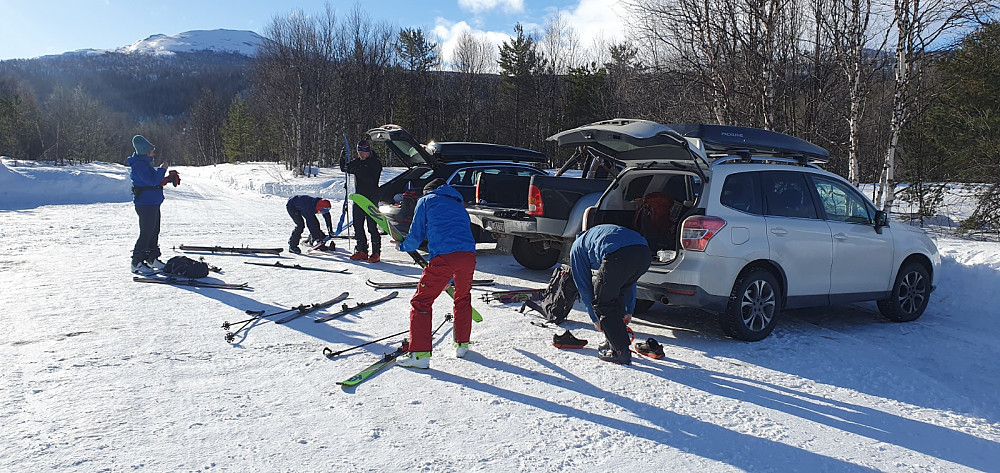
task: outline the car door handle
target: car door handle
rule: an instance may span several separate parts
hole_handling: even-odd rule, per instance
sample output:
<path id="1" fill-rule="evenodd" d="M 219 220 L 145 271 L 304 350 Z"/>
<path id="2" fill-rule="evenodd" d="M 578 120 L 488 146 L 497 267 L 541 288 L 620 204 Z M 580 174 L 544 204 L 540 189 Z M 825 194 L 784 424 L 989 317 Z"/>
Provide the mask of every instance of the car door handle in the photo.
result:
<path id="1" fill-rule="evenodd" d="M 837 233 L 833 235 L 833 238 L 840 241 L 845 241 L 849 238 L 846 234 L 842 233 Z"/>
<path id="2" fill-rule="evenodd" d="M 783 236 L 788 234 L 788 231 L 782 228 L 775 228 L 770 230 L 772 234 L 778 235 L 779 236 Z"/>

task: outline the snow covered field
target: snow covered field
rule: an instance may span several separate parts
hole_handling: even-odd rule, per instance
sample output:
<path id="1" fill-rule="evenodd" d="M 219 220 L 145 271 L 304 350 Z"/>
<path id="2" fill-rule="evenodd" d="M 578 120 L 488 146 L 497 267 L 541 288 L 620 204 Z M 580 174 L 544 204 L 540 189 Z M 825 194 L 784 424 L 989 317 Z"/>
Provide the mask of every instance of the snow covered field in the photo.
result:
<path id="1" fill-rule="evenodd" d="M 885 321 L 871 304 L 788 312 L 771 337 L 754 344 L 725 339 L 713 319 L 698 311 L 658 305 L 632 325 L 639 338 L 654 337 L 665 345 L 667 359 L 639 359 L 630 368 L 599 362 L 594 348 L 600 340 L 579 303 L 563 327 L 591 342 L 585 350 L 558 350 L 550 345 L 555 329 L 531 325 L 515 304 L 503 305 L 473 299 L 486 321 L 473 326 L 473 354 L 454 359 L 449 326 L 439 331 L 430 371 L 391 367 L 356 388 L 344 391 L 336 384 L 395 348 L 398 338 L 328 360 L 320 353 L 325 346 L 337 350 L 407 329 L 409 288 L 386 304 L 319 325 L 306 316 L 285 325 L 259 324 L 229 345 L 221 323 L 246 319 L 245 310 L 275 310 L 321 301 L 348 290 L 351 304 L 383 295 L 364 280 L 397 281 L 418 278 L 419 268 L 385 239 L 382 264 L 349 262 L 345 239 L 336 254 L 265 257 L 219 254 L 205 258 L 225 271 L 214 279 L 251 283 L 251 292 L 132 283 L 127 264 L 138 229 L 124 166 L 100 163 L 58 168 L 4 159 L 0 172 L 0 300 L 5 323 L 0 335 L 0 471 L 587 471 L 840 471 L 998 471 L 1000 463 L 999 348 L 1000 244 L 939 237 L 943 275 L 926 313 L 916 322 L 899 324 Z M 294 178 L 278 164 L 245 164 L 178 168 L 183 184 L 166 189 L 160 244 L 166 261 L 180 244 L 284 247 L 292 225 L 283 206 L 295 194 L 324 195 L 339 203 L 343 198 L 343 174 L 324 168 L 318 178 Z M 549 273 L 525 270 L 510 257 L 481 244 L 476 277 L 497 279 L 496 289 L 544 286 Z M 245 260 L 349 269 L 346 275 L 251 266 Z M 442 295 L 435 308 L 435 326 L 450 309 L 450 299 Z M 383 180 L 400 171 L 387 168 Z"/>

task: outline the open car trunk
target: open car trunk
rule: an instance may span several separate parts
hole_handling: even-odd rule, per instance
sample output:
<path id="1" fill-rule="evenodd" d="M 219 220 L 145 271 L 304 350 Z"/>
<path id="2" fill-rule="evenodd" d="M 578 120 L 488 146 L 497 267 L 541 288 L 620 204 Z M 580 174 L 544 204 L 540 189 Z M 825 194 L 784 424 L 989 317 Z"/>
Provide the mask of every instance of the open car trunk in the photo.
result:
<path id="1" fill-rule="evenodd" d="M 613 186 L 618 191 L 606 193 L 597 211 L 591 215 L 592 224 L 611 223 L 633 229 L 645 237 L 653 254 L 653 265 L 671 263 L 680 252 L 680 236 L 683 220 L 695 212 L 702 189 L 702 181 L 699 175 L 693 172 L 654 170 L 630 168 L 623 172 Z"/>

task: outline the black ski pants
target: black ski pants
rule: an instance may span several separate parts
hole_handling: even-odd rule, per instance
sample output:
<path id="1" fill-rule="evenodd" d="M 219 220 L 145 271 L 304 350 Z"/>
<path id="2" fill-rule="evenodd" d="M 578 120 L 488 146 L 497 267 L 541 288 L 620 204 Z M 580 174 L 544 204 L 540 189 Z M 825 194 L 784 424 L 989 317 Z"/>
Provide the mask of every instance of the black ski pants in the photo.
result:
<path id="1" fill-rule="evenodd" d="M 160 231 L 161 214 L 159 205 L 136 205 L 135 210 L 138 216 L 139 224 L 139 235 L 132 252 L 132 265 L 136 265 L 144 261 L 152 261 L 156 259 L 161 255 L 158 244 L 158 238 Z"/>
<path id="2" fill-rule="evenodd" d="M 289 215 L 295 224 L 295 226 L 288 242 L 290 248 L 298 246 L 300 242 L 303 231 L 308 226 L 312 240 L 318 241 L 323 234 L 318 221 L 314 214 L 305 215 L 298 209 L 291 205 L 286 205 L 286 210 Z"/>
<path id="3" fill-rule="evenodd" d="M 595 276 L 593 307 L 606 337 L 612 348 L 617 351 L 629 351 L 630 340 L 623 319 L 625 315 L 625 304 L 632 287 L 648 269 L 651 261 L 650 249 L 644 245 L 633 245 L 621 248 L 605 256 Z"/>
<path id="4" fill-rule="evenodd" d="M 381 243 L 381 238 L 377 224 L 360 206 L 356 204 L 352 206 L 353 227 L 356 234 L 357 244 L 355 250 L 358 251 L 368 252 L 369 246 L 368 238 L 365 233 L 365 226 L 367 226 L 368 232 L 371 236 L 371 254 L 380 253 Z"/>

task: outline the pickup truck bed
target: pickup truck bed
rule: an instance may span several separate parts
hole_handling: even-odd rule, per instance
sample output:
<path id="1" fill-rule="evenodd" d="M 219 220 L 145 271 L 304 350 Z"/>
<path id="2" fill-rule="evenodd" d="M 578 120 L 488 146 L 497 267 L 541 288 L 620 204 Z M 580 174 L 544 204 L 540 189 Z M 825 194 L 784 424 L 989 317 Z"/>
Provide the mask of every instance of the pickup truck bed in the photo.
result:
<path id="1" fill-rule="evenodd" d="M 547 269 L 559 261 L 567 261 L 569 248 L 573 240 L 582 227 L 583 214 L 587 207 L 595 204 L 611 182 L 610 180 L 546 176 L 532 176 L 526 187 L 512 181 L 496 179 L 484 175 L 479 182 L 479 204 L 466 208 L 473 223 L 492 233 L 497 240 L 499 250 L 512 253 L 519 263 L 530 269 Z M 526 204 L 516 207 L 500 207 L 489 205 L 492 201 L 514 202 L 511 192 L 525 192 L 523 199 L 517 201 Z M 530 198 L 532 191 L 536 193 L 534 200 Z M 496 194 L 508 194 L 504 198 Z"/>

